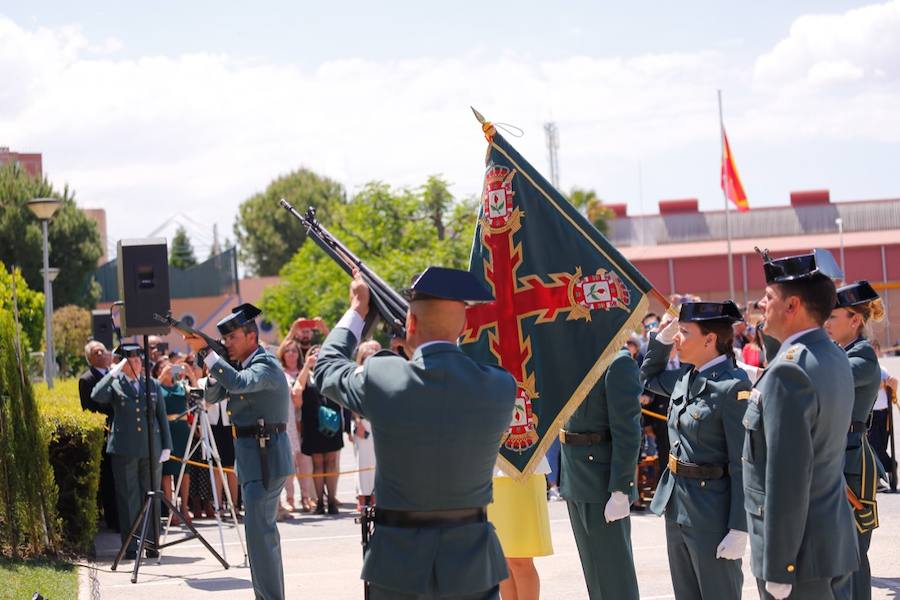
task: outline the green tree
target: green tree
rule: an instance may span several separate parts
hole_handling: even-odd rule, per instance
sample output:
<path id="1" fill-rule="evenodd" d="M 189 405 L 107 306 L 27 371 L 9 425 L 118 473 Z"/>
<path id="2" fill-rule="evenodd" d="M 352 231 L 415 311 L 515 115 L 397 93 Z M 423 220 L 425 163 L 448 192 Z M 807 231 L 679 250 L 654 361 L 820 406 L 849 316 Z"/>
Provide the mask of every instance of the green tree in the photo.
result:
<path id="1" fill-rule="evenodd" d="M 577 208 L 599 231 L 605 235 L 608 233 L 608 221 L 614 217 L 613 211 L 605 206 L 594 190 L 581 189 L 576 187 L 571 190 L 568 198 L 571 204 Z"/>
<path id="2" fill-rule="evenodd" d="M 59 305 L 74 304 L 89 307 L 96 303 L 99 289 L 91 284 L 90 275 L 94 270 L 102 253 L 100 237 L 95 224 L 75 204 L 73 192 L 66 185 L 60 195 L 46 178 L 34 178 L 17 164 L 0 167 L 0 261 L 19 267 L 29 286 L 34 289 L 43 289 L 43 279 L 40 271 L 43 266 L 43 236 L 40 222 L 26 205 L 29 199 L 41 197 L 55 197 L 61 199 L 61 205 L 49 225 L 49 266 L 61 269 L 53 285 L 54 302 Z"/>
<path id="3" fill-rule="evenodd" d="M 60 366 L 60 372 L 62 376 L 74 376 L 88 367 L 84 353 L 84 347 L 92 333 L 91 312 L 85 309 L 74 305 L 68 305 L 56 310 L 52 317 L 53 340 L 57 360 Z"/>
<path id="4" fill-rule="evenodd" d="M 178 226 L 175 234 L 172 240 L 169 255 L 169 262 L 172 267 L 184 270 L 196 265 L 197 263 L 193 248 L 186 230 L 183 226 Z"/>
<path id="5" fill-rule="evenodd" d="M 330 224 L 332 212 L 346 202 L 346 195 L 340 183 L 319 175 L 307 169 L 300 169 L 275 180 L 267 186 L 266 190 L 244 201 L 240 206 L 234 227 L 234 231 L 239 249 L 239 257 L 250 273 L 261 276 L 275 275 L 294 256 L 305 240 L 306 232 L 301 223 L 279 205 L 279 199 L 284 198 L 303 214 L 308 207 L 314 207 L 321 222 Z"/>
<path id="6" fill-rule="evenodd" d="M 0 260 L 0 310 L 5 310 L 11 315 L 15 315 L 13 286 L 15 282 L 15 298 L 18 317 L 22 332 L 23 353 L 39 350 L 42 346 L 44 331 L 44 294 L 29 287 L 20 270 L 16 268 L 10 272 L 4 263 Z"/>
<path id="7" fill-rule="evenodd" d="M 407 287 L 412 277 L 431 264 L 466 269 L 477 213 L 477 202 L 473 200 L 454 200 L 443 180 L 432 176 L 427 184 L 416 190 L 394 190 L 380 182 L 369 183 L 347 204 L 335 211 L 330 231 L 396 290 Z M 294 319 L 300 316 L 321 316 L 333 324 L 346 309 L 348 276 L 314 244 L 308 243 L 281 269 L 281 285 L 267 289 L 262 298 L 262 309 L 286 331 Z"/>
<path id="8" fill-rule="evenodd" d="M 58 541 L 55 511 L 57 491 L 48 457 L 48 447 L 39 418 L 32 385 L 22 368 L 24 361 L 24 352 L 13 313 L 4 307 L 0 311 L 0 414 L 0 519 L 0 556 L 36 555 L 55 548 Z"/>

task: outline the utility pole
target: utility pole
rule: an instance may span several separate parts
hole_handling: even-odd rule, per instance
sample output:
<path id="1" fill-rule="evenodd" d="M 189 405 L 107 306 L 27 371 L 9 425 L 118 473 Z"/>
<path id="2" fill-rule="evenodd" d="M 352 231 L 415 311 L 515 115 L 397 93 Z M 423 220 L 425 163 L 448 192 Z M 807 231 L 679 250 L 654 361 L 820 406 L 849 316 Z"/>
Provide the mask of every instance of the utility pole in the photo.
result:
<path id="1" fill-rule="evenodd" d="M 550 177 L 552 185 L 558 190 L 560 186 L 559 181 L 559 171 L 558 154 L 559 144 L 558 129 L 556 123 L 551 121 L 544 124 L 550 167 Z"/>

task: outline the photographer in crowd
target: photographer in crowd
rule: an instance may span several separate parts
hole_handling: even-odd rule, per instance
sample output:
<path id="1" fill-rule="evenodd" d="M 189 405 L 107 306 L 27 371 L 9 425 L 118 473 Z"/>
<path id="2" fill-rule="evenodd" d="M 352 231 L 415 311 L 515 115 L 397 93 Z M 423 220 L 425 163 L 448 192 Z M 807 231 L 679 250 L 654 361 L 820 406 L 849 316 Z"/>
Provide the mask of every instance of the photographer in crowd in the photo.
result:
<path id="1" fill-rule="evenodd" d="M 197 387 L 197 379 L 192 369 L 181 363 L 174 363 L 170 361 L 158 361 L 153 373 L 159 384 L 161 399 L 164 403 L 175 453 L 185 459 L 189 458 L 188 451 L 188 437 L 190 433 L 190 426 L 186 412 L 188 408 L 187 398 L 186 381 L 193 387 Z M 174 479 L 181 470 L 181 461 L 171 457 L 162 467 L 162 490 L 166 498 L 172 501 Z M 188 498 L 190 491 L 190 471 L 186 469 L 179 490 L 181 503 L 180 509 L 187 519 L 191 519 L 188 513 Z M 171 524 L 179 524 L 178 517 L 174 516 Z"/>

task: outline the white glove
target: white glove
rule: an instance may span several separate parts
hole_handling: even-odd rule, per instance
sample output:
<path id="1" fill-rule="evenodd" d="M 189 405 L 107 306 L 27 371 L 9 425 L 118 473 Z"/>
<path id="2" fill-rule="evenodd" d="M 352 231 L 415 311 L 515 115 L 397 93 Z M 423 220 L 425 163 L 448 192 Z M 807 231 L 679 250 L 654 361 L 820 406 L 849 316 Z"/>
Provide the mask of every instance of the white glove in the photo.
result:
<path id="1" fill-rule="evenodd" d="M 604 514 L 606 522 L 611 522 L 619 520 L 629 516 L 630 512 L 630 506 L 631 502 L 628 497 L 623 492 L 617 491 L 613 491 L 605 507 Z"/>
<path id="2" fill-rule="evenodd" d="M 163 449 L 160 454 L 159 461 L 159 463 L 163 463 L 169 460 L 171 456 L 171 450 L 169 449 Z"/>
<path id="3" fill-rule="evenodd" d="M 109 370 L 109 373 L 114 375 L 122 371 L 125 366 L 128 362 L 126 358 L 122 358 L 119 362 L 114 364 Z"/>
<path id="4" fill-rule="evenodd" d="M 731 529 L 722 540 L 718 546 L 716 552 L 716 559 L 720 558 L 728 560 L 737 560 L 742 558 L 745 552 L 748 536 L 747 532 Z"/>
<path id="5" fill-rule="evenodd" d="M 673 345 L 675 335 L 679 329 L 679 320 L 674 319 L 669 321 L 667 325 L 660 330 L 655 339 L 666 345 Z"/>
<path id="6" fill-rule="evenodd" d="M 773 582 L 766 582 L 765 588 L 767 592 L 777 600 L 782 600 L 788 597 L 792 590 L 792 585 Z"/>

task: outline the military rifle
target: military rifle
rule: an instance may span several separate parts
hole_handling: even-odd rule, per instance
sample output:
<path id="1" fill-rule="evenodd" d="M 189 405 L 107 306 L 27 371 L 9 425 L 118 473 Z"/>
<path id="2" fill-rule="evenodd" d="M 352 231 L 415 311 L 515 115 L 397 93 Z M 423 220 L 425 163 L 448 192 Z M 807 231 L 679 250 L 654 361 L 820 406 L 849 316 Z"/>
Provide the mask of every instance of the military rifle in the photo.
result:
<path id="1" fill-rule="evenodd" d="M 380 317 L 395 336 L 405 338 L 405 321 L 409 303 L 386 282 L 369 268 L 356 255 L 329 232 L 316 218 L 315 208 L 309 207 L 304 215 L 298 212 L 292 205 L 282 198 L 279 203 L 304 225 L 310 238 L 352 278 L 357 269 L 370 290 L 370 305 L 376 310 L 369 310 L 362 335 L 363 340 L 375 324 L 375 320 Z"/>
<path id="2" fill-rule="evenodd" d="M 228 353 L 226 348 L 223 343 L 202 332 L 191 327 L 179 320 L 173 318 L 170 311 L 164 316 L 157 313 L 153 315 L 156 320 L 167 325 L 185 335 L 192 335 L 197 336 L 203 339 L 211 350 L 215 352 L 224 360 L 228 361 Z"/>

